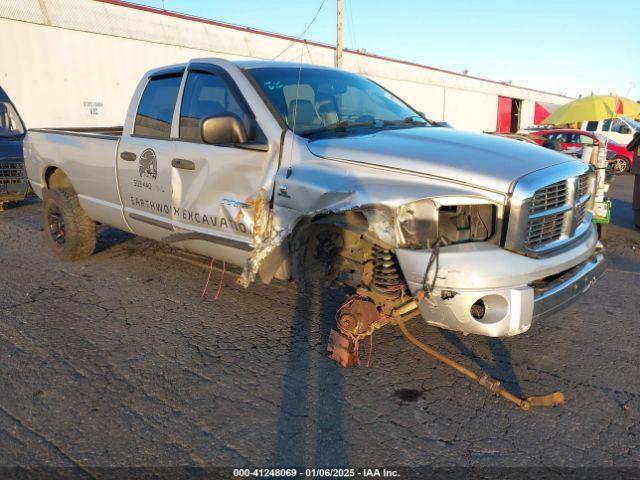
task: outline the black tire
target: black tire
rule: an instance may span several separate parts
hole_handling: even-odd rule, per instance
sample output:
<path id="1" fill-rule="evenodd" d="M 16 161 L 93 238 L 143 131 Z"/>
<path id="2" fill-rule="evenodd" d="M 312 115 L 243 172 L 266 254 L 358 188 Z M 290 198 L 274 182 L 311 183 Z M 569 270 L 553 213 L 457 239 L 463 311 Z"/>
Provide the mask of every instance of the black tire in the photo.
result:
<path id="1" fill-rule="evenodd" d="M 622 175 L 628 172 L 630 167 L 630 162 L 626 157 L 622 156 L 616 156 L 613 160 L 613 170 L 616 175 Z"/>
<path id="2" fill-rule="evenodd" d="M 71 188 L 45 190 L 43 197 L 43 227 L 50 246 L 57 258 L 64 261 L 73 261 L 86 258 L 92 254 L 95 248 L 96 240 L 96 226 L 95 221 L 88 217 L 82 208 L 75 193 Z"/>

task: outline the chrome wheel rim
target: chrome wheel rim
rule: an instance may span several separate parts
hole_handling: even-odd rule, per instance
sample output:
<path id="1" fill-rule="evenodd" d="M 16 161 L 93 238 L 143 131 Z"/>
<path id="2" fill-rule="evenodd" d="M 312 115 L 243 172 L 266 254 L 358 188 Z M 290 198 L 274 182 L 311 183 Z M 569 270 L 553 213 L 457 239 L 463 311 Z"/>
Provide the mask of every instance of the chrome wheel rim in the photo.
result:
<path id="1" fill-rule="evenodd" d="M 626 172 L 627 168 L 627 164 L 625 160 L 619 158 L 615 158 L 617 159 L 614 159 L 614 171 L 618 174 L 622 174 Z"/>
<path id="2" fill-rule="evenodd" d="M 54 242 L 60 246 L 64 244 L 66 239 L 64 218 L 58 208 L 53 207 L 48 210 L 47 216 L 47 222 L 50 235 Z"/>

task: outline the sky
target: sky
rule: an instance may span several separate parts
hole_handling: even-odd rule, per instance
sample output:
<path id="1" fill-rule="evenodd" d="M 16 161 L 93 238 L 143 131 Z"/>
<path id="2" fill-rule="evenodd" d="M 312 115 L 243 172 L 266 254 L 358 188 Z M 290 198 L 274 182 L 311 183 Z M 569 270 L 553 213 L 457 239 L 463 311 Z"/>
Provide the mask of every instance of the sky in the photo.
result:
<path id="1" fill-rule="evenodd" d="M 605 0 L 343 0 L 343 43 L 345 48 L 362 48 L 371 53 L 410 61 L 458 72 L 468 70 L 468 74 L 498 81 L 510 81 L 516 85 L 572 96 L 595 94 L 616 94 L 640 100 L 640 38 L 636 32 L 640 17 L 640 1 L 613 2 Z M 323 0 L 164 0 L 164 9 L 297 37 L 313 18 Z M 325 0 L 322 10 L 305 35 L 305 39 L 335 44 L 336 0 Z M 136 3 L 162 8 L 163 0 L 132 0 Z"/>

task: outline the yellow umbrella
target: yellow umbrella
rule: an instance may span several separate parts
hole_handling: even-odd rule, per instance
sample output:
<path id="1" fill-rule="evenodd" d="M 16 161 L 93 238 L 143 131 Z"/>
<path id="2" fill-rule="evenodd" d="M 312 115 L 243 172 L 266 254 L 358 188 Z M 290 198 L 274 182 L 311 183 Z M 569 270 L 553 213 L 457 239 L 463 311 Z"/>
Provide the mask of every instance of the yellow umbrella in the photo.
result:
<path id="1" fill-rule="evenodd" d="M 542 123 L 554 125 L 586 121 L 596 121 L 621 116 L 626 116 L 633 117 L 640 116 L 640 104 L 627 98 L 616 96 L 611 96 L 597 95 L 582 98 L 563 105 L 549 115 Z"/>

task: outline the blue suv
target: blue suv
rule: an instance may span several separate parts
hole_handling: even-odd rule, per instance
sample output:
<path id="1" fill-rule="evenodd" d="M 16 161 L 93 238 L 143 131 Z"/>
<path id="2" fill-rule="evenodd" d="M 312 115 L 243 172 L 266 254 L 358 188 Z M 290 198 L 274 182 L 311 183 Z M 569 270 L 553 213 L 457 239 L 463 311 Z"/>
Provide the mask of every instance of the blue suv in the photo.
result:
<path id="1" fill-rule="evenodd" d="M 7 203 L 23 200 L 28 192 L 29 186 L 25 171 L 22 145 L 26 130 L 18 113 L 5 91 L 0 86 L 0 210 L 3 210 Z"/>

